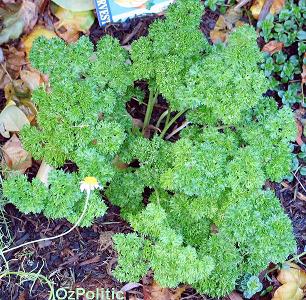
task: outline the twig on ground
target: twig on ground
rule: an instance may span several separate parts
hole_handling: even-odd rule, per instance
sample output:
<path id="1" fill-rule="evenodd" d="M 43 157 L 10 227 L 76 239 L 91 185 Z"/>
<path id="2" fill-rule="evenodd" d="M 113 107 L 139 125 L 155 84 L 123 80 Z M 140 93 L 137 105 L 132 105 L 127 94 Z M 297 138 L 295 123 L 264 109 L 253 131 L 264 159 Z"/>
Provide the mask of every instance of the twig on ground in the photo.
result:
<path id="1" fill-rule="evenodd" d="M 174 130 L 169 134 L 165 137 L 165 140 L 168 140 L 177 133 L 190 124 L 190 122 L 186 121 L 184 121 L 181 126 L 180 126 Z"/>
<path id="2" fill-rule="evenodd" d="M 267 16 L 274 1 L 275 0 L 266 0 L 263 6 L 259 15 L 258 22 L 263 21 L 266 17 Z"/>

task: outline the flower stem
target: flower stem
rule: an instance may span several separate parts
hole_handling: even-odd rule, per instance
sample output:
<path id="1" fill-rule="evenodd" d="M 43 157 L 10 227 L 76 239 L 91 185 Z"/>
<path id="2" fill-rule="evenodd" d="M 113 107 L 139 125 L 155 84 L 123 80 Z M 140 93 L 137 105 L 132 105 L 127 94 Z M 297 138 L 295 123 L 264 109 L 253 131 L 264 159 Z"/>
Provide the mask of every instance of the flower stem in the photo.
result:
<path id="1" fill-rule="evenodd" d="M 81 222 L 87 210 L 88 205 L 90 196 L 90 192 L 87 192 L 87 196 L 85 202 L 84 208 L 82 212 L 82 213 L 77 221 L 69 230 L 62 233 L 58 235 L 51 237 L 47 238 L 43 238 L 27 242 L 22 244 L 8 249 L 3 251 L 0 250 L 2 254 L 5 254 L 23 247 L 34 243 L 43 242 L 53 240 L 64 236 L 73 231 Z"/>

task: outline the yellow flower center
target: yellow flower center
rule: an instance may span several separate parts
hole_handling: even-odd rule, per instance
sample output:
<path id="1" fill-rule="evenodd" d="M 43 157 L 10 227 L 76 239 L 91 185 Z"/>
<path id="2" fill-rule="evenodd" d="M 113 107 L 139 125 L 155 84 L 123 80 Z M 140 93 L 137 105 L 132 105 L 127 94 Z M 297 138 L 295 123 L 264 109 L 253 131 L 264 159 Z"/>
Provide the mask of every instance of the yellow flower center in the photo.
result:
<path id="1" fill-rule="evenodd" d="M 98 182 L 96 178 L 94 177 L 86 177 L 83 179 L 83 183 L 90 185 L 98 185 Z"/>

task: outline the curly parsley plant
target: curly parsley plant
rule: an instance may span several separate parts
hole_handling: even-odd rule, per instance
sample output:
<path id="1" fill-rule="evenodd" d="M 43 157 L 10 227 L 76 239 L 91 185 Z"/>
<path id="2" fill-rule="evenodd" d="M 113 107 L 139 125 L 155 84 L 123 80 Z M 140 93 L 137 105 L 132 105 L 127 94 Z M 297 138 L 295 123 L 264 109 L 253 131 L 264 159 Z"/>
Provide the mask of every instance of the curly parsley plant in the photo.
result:
<path id="1" fill-rule="evenodd" d="M 200 292 L 215 297 L 220 297 L 230 293 L 243 278 L 254 278 L 271 262 L 280 263 L 297 250 L 290 221 L 273 192 L 264 188 L 266 180 L 281 181 L 291 170 L 291 141 L 295 139 L 296 129 L 292 112 L 289 107 L 278 108 L 274 100 L 262 96 L 269 87 L 268 81 L 259 67 L 264 58 L 257 46 L 255 29 L 248 26 L 239 27 L 231 34 L 227 45 L 210 46 L 199 29 L 203 8 L 200 2 L 192 0 L 179 0 L 170 6 L 165 19 L 156 20 L 150 27 L 148 35 L 132 43 L 130 53 L 121 48 L 117 40 L 108 36 L 101 39 L 95 52 L 87 37 L 69 46 L 58 39 L 40 40 L 34 45 L 31 55 L 32 64 L 41 71 L 50 75 L 50 90 L 37 89 L 33 98 L 39 109 L 38 126 L 22 129 L 21 136 L 24 146 L 37 159 L 42 159 L 56 168 L 50 175 L 50 187 L 45 187 L 35 179 L 30 183 L 22 176 L 8 178 L 4 185 L 5 195 L 23 212 L 42 212 L 53 218 L 64 217 L 73 222 L 82 205 L 76 183 L 84 175 L 96 176 L 105 187 L 105 194 L 112 203 L 120 207 L 122 216 L 132 225 L 134 233 L 114 235 L 115 246 L 119 256 L 114 274 L 120 281 L 138 281 L 151 269 L 156 280 L 164 287 L 175 287 L 180 284 L 190 284 Z M 135 129 L 131 130 L 130 119 L 124 104 L 130 99 L 136 81 L 147 81 L 149 95 L 142 133 Z M 148 139 L 146 130 L 151 123 L 153 107 L 162 96 L 169 106 L 156 125 L 160 129 Z M 174 143 L 168 141 L 167 135 L 175 122 L 183 117 L 190 125 L 181 128 L 180 139 Z M 88 223 L 106 210 L 103 203 L 98 197 L 92 201 L 87 218 Z M 79 169 L 74 173 L 66 173 L 62 167 L 67 161 L 73 161 Z M 249 294 L 260 289 L 256 286 Z"/>

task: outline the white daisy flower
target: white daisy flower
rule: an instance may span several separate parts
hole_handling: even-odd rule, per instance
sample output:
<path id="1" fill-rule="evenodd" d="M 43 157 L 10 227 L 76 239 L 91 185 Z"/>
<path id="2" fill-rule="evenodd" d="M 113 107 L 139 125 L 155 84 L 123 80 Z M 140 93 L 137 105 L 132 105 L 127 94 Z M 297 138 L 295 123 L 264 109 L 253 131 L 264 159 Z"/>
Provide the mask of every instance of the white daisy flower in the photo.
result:
<path id="1" fill-rule="evenodd" d="M 101 189 L 101 187 L 96 178 L 94 177 L 85 177 L 81 182 L 80 188 L 81 192 L 86 191 L 88 193 L 93 190 L 97 189 Z"/>

